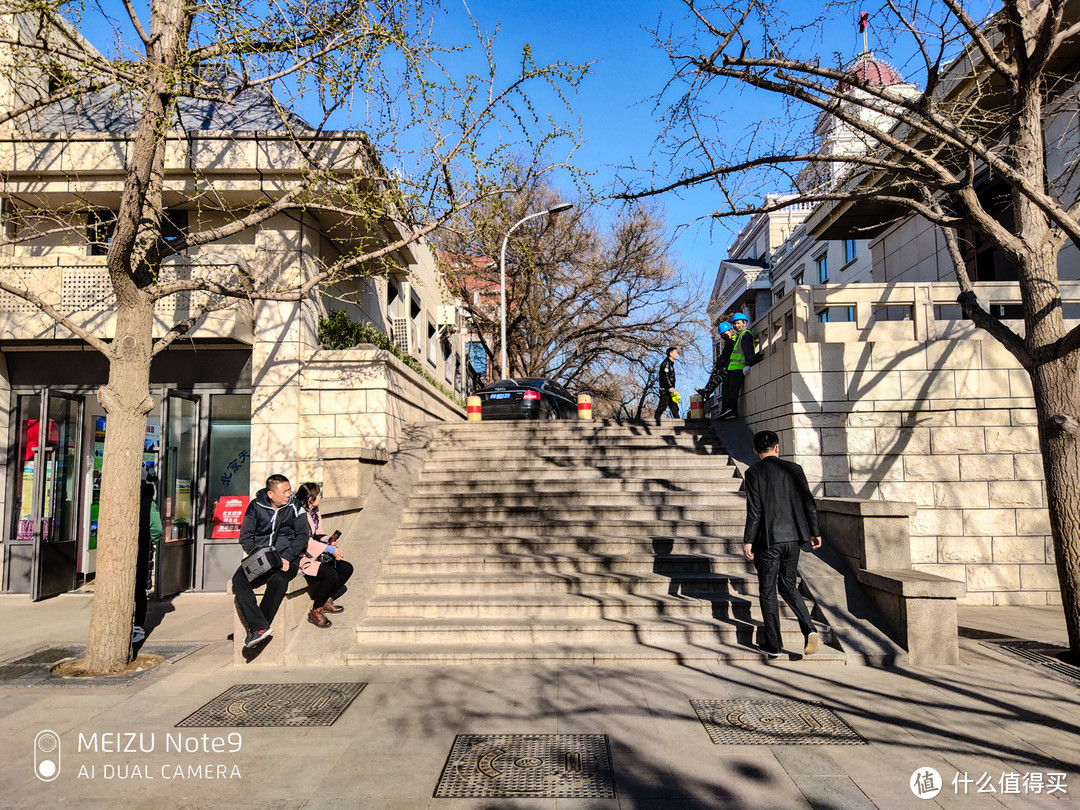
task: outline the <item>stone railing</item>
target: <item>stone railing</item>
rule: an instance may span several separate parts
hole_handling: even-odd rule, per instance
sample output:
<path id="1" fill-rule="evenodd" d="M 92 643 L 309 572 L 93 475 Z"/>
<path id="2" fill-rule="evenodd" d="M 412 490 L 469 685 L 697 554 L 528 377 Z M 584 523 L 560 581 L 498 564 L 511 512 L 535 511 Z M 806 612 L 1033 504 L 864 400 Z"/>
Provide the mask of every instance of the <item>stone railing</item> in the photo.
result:
<path id="1" fill-rule="evenodd" d="M 856 284 L 799 286 L 773 305 L 753 326 L 764 351 L 782 342 L 834 343 L 904 341 L 924 342 L 952 338 L 982 339 L 990 337 L 964 318 L 957 303 L 958 286 L 951 283 L 888 284 L 860 283 Z M 993 312 L 1016 316 L 1015 321 L 1005 321 L 1021 331 L 1024 325 L 1017 312 L 1008 308 L 1020 305 L 1019 287 L 1013 282 L 988 282 L 974 285 L 980 304 Z M 1059 284 L 1067 318 L 1080 319 L 1080 282 L 1063 282 Z M 828 312 L 830 320 L 822 321 L 822 312 Z"/>

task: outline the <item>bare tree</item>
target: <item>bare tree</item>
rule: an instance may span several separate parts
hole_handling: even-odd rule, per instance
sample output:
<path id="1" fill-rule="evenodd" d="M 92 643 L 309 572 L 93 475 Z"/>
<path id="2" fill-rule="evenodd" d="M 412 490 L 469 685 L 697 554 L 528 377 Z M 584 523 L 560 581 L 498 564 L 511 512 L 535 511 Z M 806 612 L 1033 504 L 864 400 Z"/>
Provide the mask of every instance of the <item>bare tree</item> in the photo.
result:
<path id="1" fill-rule="evenodd" d="M 69 0 L 15 0 L 6 4 L 0 39 L 0 78 L 9 93 L 0 123 L 29 144 L 46 128 L 45 140 L 75 129 L 88 104 L 112 104 L 130 119 L 120 204 L 112 222 L 106 264 L 116 302 L 115 336 L 104 337 L 52 303 L 16 265 L 0 274 L 0 288 L 31 303 L 109 360 L 109 380 L 98 392 L 108 420 L 101 488 L 97 577 L 85 668 L 94 673 L 117 672 L 129 662 L 139 503 L 139 474 L 147 413 L 152 409 L 149 382 L 150 360 L 198 325 L 207 314 L 248 301 L 302 301 L 329 284 L 399 264 L 397 252 L 473 204 L 509 191 L 505 170 L 510 155 L 535 172 L 574 130 L 536 112 L 528 96 L 540 84 L 561 95 L 584 75 L 582 67 L 534 64 L 528 49 L 505 84 L 497 77 L 491 39 L 477 35 L 478 73 L 469 72 L 457 43 L 436 41 L 433 29 L 442 7 L 433 0 L 308 0 L 284 4 L 245 4 L 221 0 L 151 0 L 147 20 L 129 0 L 110 6 L 115 53 L 103 54 L 77 32 L 82 3 Z M 227 240 L 283 212 L 323 216 L 343 225 L 353 237 L 328 258 L 312 258 L 310 266 L 285 270 L 254 266 L 244 261 L 211 276 L 183 278 L 170 273 L 167 259 Z M 258 128 L 280 134 L 260 189 L 242 206 L 226 203 L 228 179 L 219 188 L 186 139 L 193 113 L 234 109 L 240 119 L 257 105 L 267 118 Z M 82 234 L 69 211 L 47 210 L 21 199 L 10 213 L 7 244 L 57 233 Z M 156 304 L 173 296 L 192 296 L 199 304 L 155 341 L 152 330 Z M 165 212 L 179 203 L 195 212 L 190 229 L 170 232 Z M 305 122 L 289 107 L 302 105 Z"/>
<path id="2" fill-rule="evenodd" d="M 1034 391 L 1055 555 L 1072 652 L 1080 652 L 1080 391 L 1080 328 L 1066 329 L 1058 285 L 1058 255 L 1067 246 L 1080 247 L 1075 150 L 1053 152 L 1047 130 L 1050 120 L 1076 133 L 1069 100 L 1078 79 L 1073 49 L 1080 40 L 1080 3 L 1063 0 L 1004 0 L 999 12 L 982 21 L 985 4 L 948 0 L 937 3 L 889 0 L 872 18 L 877 38 L 913 56 L 907 65 L 923 89 L 891 87 L 846 68 L 838 54 L 827 60 L 815 55 L 824 26 L 859 17 L 855 3 L 829 2 L 817 20 L 790 20 L 781 3 L 758 0 L 701 3 L 685 0 L 687 27 L 674 26 L 657 38 L 673 59 L 674 77 L 667 87 L 671 115 L 664 142 L 681 167 L 675 177 L 632 185 L 626 196 L 633 199 L 704 184 L 714 187 L 724 206 L 712 216 L 731 216 L 770 209 L 758 191 L 799 185 L 801 200 L 827 203 L 884 203 L 903 215 L 917 214 L 940 226 L 961 292 L 958 301 L 965 315 L 1005 346 L 1030 375 Z M 960 245 L 974 233 L 991 242 L 1016 269 L 1026 329 L 1021 335 L 979 305 Z M 758 89 L 781 99 L 784 125 L 778 129 L 761 120 L 745 121 L 735 130 L 713 104 L 727 86 Z M 797 126 L 802 111 L 808 124 L 827 114 L 862 142 L 863 149 L 822 155 L 812 145 L 810 128 Z M 1004 205 L 985 194 L 982 185 L 988 174 L 1003 184 Z"/>
<path id="3" fill-rule="evenodd" d="M 523 226 L 511 234 L 507 252 L 507 354 L 512 376 L 549 377 L 577 391 L 597 396 L 597 411 L 614 413 L 624 394 L 612 383 L 628 384 L 627 369 L 644 363 L 658 365 L 668 344 L 691 345 L 693 331 L 701 326 L 699 288 L 680 276 L 669 258 L 670 248 L 662 215 L 653 207 L 637 205 L 617 217 L 610 226 L 601 225 L 599 207 L 580 200 L 575 208 Z M 563 199 L 557 189 L 542 178 L 523 179 L 521 192 L 475 206 L 454 221 L 439 242 L 449 256 L 485 259 L 450 263 L 451 285 L 463 290 L 480 282 L 486 290 L 498 290 L 500 245 L 508 229 L 526 215 L 549 208 Z M 489 359 L 499 357 L 499 309 L 487 294 L 478 302 L 462 294 Z"/>

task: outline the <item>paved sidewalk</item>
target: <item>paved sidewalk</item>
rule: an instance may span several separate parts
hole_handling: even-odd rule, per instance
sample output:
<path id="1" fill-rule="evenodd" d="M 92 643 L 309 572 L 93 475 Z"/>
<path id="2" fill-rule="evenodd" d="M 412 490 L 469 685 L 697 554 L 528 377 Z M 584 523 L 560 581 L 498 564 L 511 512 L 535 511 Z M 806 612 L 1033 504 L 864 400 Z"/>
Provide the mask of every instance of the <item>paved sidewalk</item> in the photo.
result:
<path id="1" fill-rule="evenodd" d="M 123 687 L 0 686 L 0 807 L 171 808 L 561 808 L 897 808 L 1071 808 L 1080 805 L 1080 687 L 966 637 L 961 640 L 962 666 L 895 669 L 790 662 L 641 667 L 374 667 L 246 670 L 231 666 L 231 617 L 228 596 L 186 594 L 152 610 L 150 644 L 205 642 L 203 649 Z M 432 799 L 457 734 L 600 734 L 609 740 L 616 799 Z M 368 684 L 331 727 L 183 729 L 175 725 L 235 683 L 332 683 L 357 680 Z M 713 745 L 689 700 L 819 700 L 866 740 L 866 745 Z M 90 598 L 70 595 L 34 604 L 19 596 L 0 596 L 4 661 L 47 646 L 84 643 Z M 961 608 L 966 636 L 987 632 L 1062 644 L 1066 635 L 1059 608 Z M 62 753 L 60 774 L 48 784 L 34 776 L 34 739 L 43 728 L 60 734 Z M 918 799 L 909 785 L 913 774 L 933 768 L 945 784 L 935 799 Z M 134 754 L 100 751 L 107 732 L 132 741 Z M 497 776 L 511 766 L 496 754 L 479 764 Z M 1068 793 L 1045 791 L 1051 781 L 1064 781 Z M 95 733 L 99 751 L 78 750 Z M 536 767 L 528 757 L 519 757 L 513 766 Z M 1043 793 L 1032 792 L 1041 776 Z"/>

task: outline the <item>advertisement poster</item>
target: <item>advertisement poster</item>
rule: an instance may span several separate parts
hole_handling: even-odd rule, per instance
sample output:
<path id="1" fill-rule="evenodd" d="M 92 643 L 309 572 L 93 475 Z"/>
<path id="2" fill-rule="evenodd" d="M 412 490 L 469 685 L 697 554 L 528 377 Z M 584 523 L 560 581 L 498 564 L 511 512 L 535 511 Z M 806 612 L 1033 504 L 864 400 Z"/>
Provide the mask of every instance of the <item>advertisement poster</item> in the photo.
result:
<path id="1" fill-rule="evenodd" d="M 214 509 L 212 539 L 238 539 L 243 518 L 250 500 L 249 496 L 224 496 L 218 499 Z"/>

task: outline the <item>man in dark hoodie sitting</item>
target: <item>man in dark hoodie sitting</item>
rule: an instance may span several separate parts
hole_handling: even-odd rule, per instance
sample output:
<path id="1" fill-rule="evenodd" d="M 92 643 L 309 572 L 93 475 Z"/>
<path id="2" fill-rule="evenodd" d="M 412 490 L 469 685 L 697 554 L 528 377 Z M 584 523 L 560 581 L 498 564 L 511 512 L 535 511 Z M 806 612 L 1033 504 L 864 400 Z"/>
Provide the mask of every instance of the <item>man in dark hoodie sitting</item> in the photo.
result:
<path id="1" fill-rule="evenodd" d="M 282 569 L 269 572 L 253 582 L 249 582 L 242 568 L 238 568 L 232 579 L 234 594 L 249 631 L 245 641 L 245 647 L 253 647 L 269 639 L 272 633 L 271 623 L 287 590 L 288 584 L 298 573 L 297 560 L 306 547 L 311 532 L 306 514 L 293 503 L 291 485 L 285 476 L 275 473 L 267 479 L 265 488 L 260 490 L 248 506 L 241 527 L 239 539 L 246 556 L 261 546 L 273 546 L 282 557 Z M 253 588 L 266 585 L 261 604 L 257 604 Z"/>

